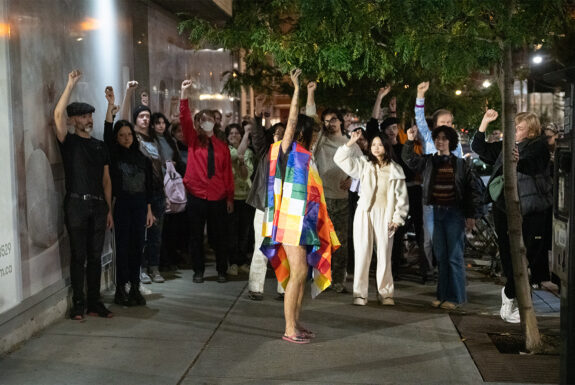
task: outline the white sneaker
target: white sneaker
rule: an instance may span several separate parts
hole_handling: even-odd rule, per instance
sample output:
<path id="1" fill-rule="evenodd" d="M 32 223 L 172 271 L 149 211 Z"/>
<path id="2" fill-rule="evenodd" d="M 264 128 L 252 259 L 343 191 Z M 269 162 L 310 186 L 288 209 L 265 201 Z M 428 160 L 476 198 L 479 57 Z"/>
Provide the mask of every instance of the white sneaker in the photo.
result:
<path id="1" fill-rule="evenodd" d="M 233 265 L 230 265 L 226 272 L 227 275 L 233 276 L 237 276 L 238 274 L 238 266 L 235 264 L 231 264 Z"/>
<path id="2" fill-rule="evenodd" d="M 239 266 L 239 271 L 244 272 L 242 273 L 249 274 L 250 272 L 250 265 L 246 264 L 242 264 L 244 265 Z"/>
<path id="3" fill-rule="evenodd" d="M 150 295 L 152 294 L 152 290 L 145 286 L 140 282 L 139 289 L 140 293 L 143 295 Z"/>
<path id="4" fill-rule="evenodd" d="M 353 300 L 353 304 L 359 306 L 365 306 L 367 303 L 367 299 L 365 298 L 359 297 L 355 297 Z"/>
<path id="5" fill-rule="evenodd" d="M 140 282 L 146 284 L 151 284 L 152 282 L 151 278 L 150 277 L 147 273 L 145 269 L 146 268 L 141 268 L 140 277 Z"/>
<path id="6" fill-rule="evenodd" d="M 509 299 L 505 294 L 503 287 L 501 292 L 502 300 L 502 305 L 500 311 L 500 315 L 503 320 L 510 323 L 519 323 L 520 321 L 519 311 L 514 299 Z"/>

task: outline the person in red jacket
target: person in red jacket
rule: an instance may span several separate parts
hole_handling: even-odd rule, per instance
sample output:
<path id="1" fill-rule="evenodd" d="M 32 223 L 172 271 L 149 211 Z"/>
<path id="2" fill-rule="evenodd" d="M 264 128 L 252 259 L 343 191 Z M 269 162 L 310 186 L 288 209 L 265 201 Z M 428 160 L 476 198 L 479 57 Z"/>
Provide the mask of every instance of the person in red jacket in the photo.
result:
<path id="1" fill-rule="evenodd" d="M 194 275 L 193 282 L 198 283 L 204 282 L 205 260 L 203 249 L 204 228 L 207 222 L 209 238 L 216 255 L 216 267 L 218 274 L 218 282 L 222 283 L 227 281 L 226 271 L 227 267 L 225 226 L 220 225 L 227 219 L 227 214 L 233 212 L 234 194 L 234 185 L 230 154 L 227 144 L 216 138 L 213 131 L 215 122 L 214 117 L 210 110 L 199 111 L 199 119 L 200 129 L 196 131 L 190 110 L 188 98 L 192 82 L 188 80 L 184 80 L 181 85 L 180 120 L 184 137 L 184 141 L 188 147 L 188 158 L 186 171 L 183 182 L 188 193 L 187 211 L 189 215 L 191 232 L 190 245 Z"/>

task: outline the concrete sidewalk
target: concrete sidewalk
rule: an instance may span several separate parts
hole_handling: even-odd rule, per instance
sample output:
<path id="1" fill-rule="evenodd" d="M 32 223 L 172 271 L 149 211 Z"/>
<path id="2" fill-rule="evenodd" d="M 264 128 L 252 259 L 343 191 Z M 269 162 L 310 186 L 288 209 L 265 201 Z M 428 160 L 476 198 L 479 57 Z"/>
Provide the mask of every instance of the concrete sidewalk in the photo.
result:
<path id="1" fill-rule="evenodd" d="M 82 323 L 64 319 L 51 326 L 10 354 L 0 358 L 0 384 L 121 384 L 125 385 L 166 384 L 484 384 L 482 378 L 446 311 L 430 308 L 429 303 L 434 297 L 435 287 L 406 281 L 396 282 L 396 307 L 381 307 L 375 299 L 374 282 L 370 283 L 370 303 L 364 307 L 352 306 L 352 294 L 338 294 L 328 290 L 312 301 L 306 293 L 301 321 L 318 335 L 309 345 L 296 345 L 282 341 L 283 325 L 283 303 L 274 299 L 276 281 L 268 275 L 264 301 L 256 302 L 247 299 L 247 275 L 220 285 L 216 281 L 217 275 L 212 264 L 208 264 L 205 284 L 192 284 L 192 271 L 184 270 L 165 283 L 149 285 L 153 292 L 146 307 L 123 308 L 113 304 L 109 306 L 116 316 L 111 319 L 89 318 Z M 469 283 L 468 290 L 469 302 L 462 311 L 483 314 L 499 314 L 501 287 L 480 273 L 468 271 Z M 552 315 L 558 315 L 554 299 L 545 296 L 537 307 Z M 105 298 L 106 303 L 112 303 L 113 296 L 111 292 Z"/>

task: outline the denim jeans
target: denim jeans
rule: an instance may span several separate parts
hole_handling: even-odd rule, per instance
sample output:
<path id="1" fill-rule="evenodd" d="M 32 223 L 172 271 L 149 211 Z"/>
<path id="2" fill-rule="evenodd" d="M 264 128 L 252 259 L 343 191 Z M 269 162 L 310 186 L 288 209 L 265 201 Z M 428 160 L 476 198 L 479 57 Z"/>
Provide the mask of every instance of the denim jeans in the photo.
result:
<path id="1" fill-rule="evenodd" d="M 428 271 L 433 271 L 433 261 L 434 257 L 433 252 L 433 244 L 434 220 L 434 207 L 430 205 L 423 205 L 423 228 L 424 234 L 423 241 L 423 245 L 425 257 L 427 261 L 428 266 Z"/>
<path id="2" fill-rule="evenodd" d="M 441 301 L 448 301 L 457 304 L 461 304 L 467 302 L 466 291 L 466 277 L 464 256 L 465 219 L 460 209 L 456 207 L 448 207 L 434 206 L 433 216 L 434 214 L 433 248 L 438 264 L 438 274 L 437 299 Z"/>

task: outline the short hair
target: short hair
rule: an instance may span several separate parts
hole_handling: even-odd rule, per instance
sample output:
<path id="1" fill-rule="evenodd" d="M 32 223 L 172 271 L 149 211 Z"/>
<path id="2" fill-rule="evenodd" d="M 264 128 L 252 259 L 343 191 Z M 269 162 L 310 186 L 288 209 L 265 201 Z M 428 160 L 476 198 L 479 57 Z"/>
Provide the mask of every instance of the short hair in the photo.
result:
<path id="1" fill-rule="evenodd" d="M 521 122 L 525 122 L 527 126 L 528 134 L 528 138 L 532 139 L 536 137 L 541 135 L 541 125 L 538 117 L 535 113 L 529 112 L 519 112 L 515 117 L 515 123 L 516 125 Z"/>
<path id="2" fill-rule="evenodd" d="M 443 132 L 449 141 L 449 149 L 450 151 L 454 151 L 456 149 L 459 142 L 459 137 L 457 133 L 454 128 L 445 125 L 434 128 L 432 132 L 432 138 L 434 142 L 440 133 Z"/>
<path id="3" fill-rule="evenodd" d="M 453 120 L 453 116 L 452 112 L 446 109 L 440 109 L 436 111 L 435 111 L 433 115 L 432 116 L 433 125 L 432 128 L 435 128 L 437 125 L 437 121 L 439 117 L 440 116 L 450 114 Z"/>

